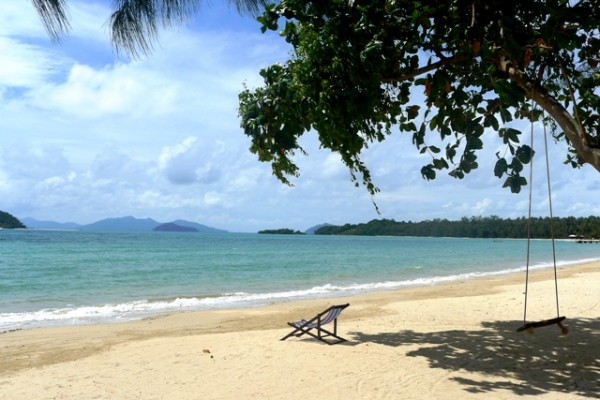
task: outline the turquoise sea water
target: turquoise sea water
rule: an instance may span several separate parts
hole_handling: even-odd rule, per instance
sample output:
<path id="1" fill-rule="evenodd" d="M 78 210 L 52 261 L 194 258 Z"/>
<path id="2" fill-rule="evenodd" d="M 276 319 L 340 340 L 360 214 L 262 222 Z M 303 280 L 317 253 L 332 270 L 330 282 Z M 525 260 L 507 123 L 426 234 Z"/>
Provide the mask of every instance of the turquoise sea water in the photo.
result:
<path id="1" fill-rule="evenodd" d="M 526 263 L 526 240 L 382 237 L 357 237 L 239 234 L 230 233 L 214 234 L 159 232 L 137 233 L 96 233 L 72 231 L 0 230 L 0 331 L 46 326 L 111 322 L 142 318 L 163 313 L 216 308 L 243 307 L 304 298 L 342 296 L 377 290 L 423 285 L 523 270 Z M 563 266 L 579 262 L 600 259 L 600 245 L 556 241 L 557 264 Z M 535 269 L 553 266 L 551 241 L 538 240 L 531 243 L 530 265 Z"/>

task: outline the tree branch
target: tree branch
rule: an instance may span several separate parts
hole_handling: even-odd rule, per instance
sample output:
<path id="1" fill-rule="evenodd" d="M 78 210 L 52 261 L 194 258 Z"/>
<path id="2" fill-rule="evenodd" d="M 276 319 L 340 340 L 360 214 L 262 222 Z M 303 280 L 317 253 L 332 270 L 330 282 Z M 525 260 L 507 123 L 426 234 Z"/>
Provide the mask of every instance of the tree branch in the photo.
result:
<path id="1" fill-rule="evenodd" d="M 600 148 L 589 147 L 584 129 L 578 121 L 566 110 L 564 106 L 546 92 L 542 86 L 536 84 L 530 80 L 513 64 L 505 58 L 499 57 L 496 64 L 499 70 L 506 72 L 511 80 L 524 90 L 526 97 L 530 98 L 534 101 L 551 116 L 563 130 L 567 138 L 575 149 L 580 158 L 581 163 L 588 163 L 600 172 Z"/>
<path id="2" fill-rule="evenodd" d="M 547 92 L 544 88 L 526 77 L 516 66 L 507 59 L 503 57 L 499 57 L 495 59 L 495 63 L 498 70 L 507 73 L 510 79 L 517 84 L 520 88 L 524 90 L 526 97 L 530 98 L 534 101 L 552 117 L 563 130 L 567 138 L 576 151 L 580 158 L 580 163 L 588 163 L 600 172 L 600 148 L 590 147 L 585 131 L 580 123 L 566 110 L 564 106 L 551 96 Z M 445 65 L 457 63 L 468 60 L 470 57 L 463 55 L 442 59 L 434 63 L 414 70 L 408 73 L 402 75 L 390 77 L 383 77 L 381 81 L 389 83 L 405 81 L 416 77 L 439 68 Z"/>
<path id="3" fill-rule="evenodd" d="M 399 82 L 414 78 L 421 75 L 446 65 L 452 64 L 465 61 L 471 58 L 463 55 L 449 58 L 445 58 L 432 64 L 419 68 L 414 70 L 409 73 L 398 76 L 388 77 L 382 77 L 382 81 L 386 83 Z"/>

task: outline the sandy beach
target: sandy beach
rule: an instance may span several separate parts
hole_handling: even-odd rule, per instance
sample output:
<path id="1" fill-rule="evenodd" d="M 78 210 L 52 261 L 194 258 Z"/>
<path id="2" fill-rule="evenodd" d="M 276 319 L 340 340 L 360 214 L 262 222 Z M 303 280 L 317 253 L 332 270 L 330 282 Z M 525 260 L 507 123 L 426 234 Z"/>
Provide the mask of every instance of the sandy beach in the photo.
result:
<path id="1" fill-rule="evenodd" d="M 0 334 L 0 399 L 344 399 L 511 399 L 533 397 L 544 399 L 600 399 L 600 263 L 559 268 L 560 314 L 567 317 L 568 335 L 563 335 L 556 325 L 536 329 L 534 334 L 515 332 L 523 324 L 524 274 L 489 277 L 470 281 L 376 293 L 354 297 L 291 302 L 256 308 L 183 313 L 128 323 L 24 330 Z M 310 338 L 279 339 L 290 331 L 285 322 L 311 317 L 331 304 L 351 303 L 339 319 L 338 333 L 348 339 L 346 343 L 329 346 Z M 527 322 L 556 317 L 556 308 L 553 270 L 535 272 L 530 278 Z"/>

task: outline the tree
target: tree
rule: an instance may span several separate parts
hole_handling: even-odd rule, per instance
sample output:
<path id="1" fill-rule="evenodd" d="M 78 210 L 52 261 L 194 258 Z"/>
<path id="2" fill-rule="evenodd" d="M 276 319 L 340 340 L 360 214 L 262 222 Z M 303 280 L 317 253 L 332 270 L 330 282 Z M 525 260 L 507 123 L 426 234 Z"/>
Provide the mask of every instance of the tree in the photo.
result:
<path id="1" fill-rule="evenodd" d="M 495 176 L 505 178 L 504 186 L 518 193 L 527 180 L 520 173 L 533 156 L 533 150 L 521 140 L 522 132 L 504 125 L 515 119 L 550 122 L 555 139 L 566 141 L 570 147 L 565 161 L 575 167 L 587 163 L 600 171 L 600 69 L 600 6 L 598 0 L 534 0 L 519 2 L 500 0 L 337 0 L 327 1 L 283 0 L 277 5 L 269 5 L 259 19 L 263 31 L 281 29 L 280 34 L 294 49 L 293 57 L 284 64 L 275 64 L 260 71 L 265 86 L 240 93 L 240 114 L 244 131 L 251 139 L 251 149 L 261 161 L 271 162 L 274 175 L 289 185 L 288 176 L 298 176 L 298 169 L 293 160 L 295 152 L 304 152 L 297 141 L 305 132 L 316 131 L 322 146 L 340 154 L 358 186 L 357 173 L 372 194 L 378 191 L 360 152 L 374 142 L 382 141 L 395 131 L 411 133 L 413 143 L 420 152 L 431 154 L 431 161 L 420 170 L 425 179 L 435 179 L 437 171 L 448 169 L 451 176 L 461 178 L 478 166 L 477 156 L 483 145 L 482 136 L 486 130 L 495 131 L 502 139 L 507 151 L 496 154 Z"/>
<path id="2" fill-rule="evenodd" d="M 157 40 L 160 25 L 167 27 L 183 22 L 198 11 L 202 0 L 114 0 L 114 10 L 107 23 L 110 29 L 112 43 L 117 51 L 125 50 L 128 54 L 135 58 L 151 52 L 153 42 Z M 51 38 L 58 41 L 69 32 L 70 28 L 66 0 L 31 0 Z M 240 13 L 256 14 L 262 6 L 266 4 L 266 0 L 228 0 L 228 3 L 233 4 Z"/>
<path id="3" fill-rule="evenodd" d="M 305 153 L 297 141 L 305 132 L 316 131 L 322 146 L 340 154 L 358 185 L 358 174 L 371 194 L 378 191 L 360 154 L 373 142 L 382 141 L 394 131 L 410 133 L 416 149 L 431 156 L 431 161 L 420 170 L 425 179 L 435 179 L 437 172 L 448 169 L 451 176 L 462 178 L 478 166 L 477 157 L 483 146 L 482 137 L 486 129 L 498 132 L 507 149 L 498 153 L 494 173 L 515 193 L 527 182 L 521 174 L 524 165 L 530 162 L 534 151 L 521 141 L 522 132 L 505 125 L 516 118 L 551 123 L 555 138 L 570 145 L 565 162 L 575 167 L 587 163 L 600 171 L 600 37 L 600 0 L 531 0 L 524 2 L 497 0 L 333 0 L 329 1 L 283 0 L 276 5 L 267 5 L 259 19 L 262 31 L 282 29 L 280 34 L 294 49 L 294 56 L 284 64 L 276 64 L 261 70 L 265 86 L 239 93 L 241 125 L 260 161 L 271 162 L 273 173 L 283 182 L 289 184 L 288 176 L 298 176 L 298 169 L 293 160 L 295 152 Z M 109 22 L 113 44 L 135 57 L 151 51 L 160 23 L 167 26 L 181 22 L 196 11 L 201 0 L 118 0 Z M 66 0 L 32 0 L 52 37 L 58 39 L 70 29 L 65 10 Z M 242 12 L 256 12 L 265 0 L 229 0 Z"/>

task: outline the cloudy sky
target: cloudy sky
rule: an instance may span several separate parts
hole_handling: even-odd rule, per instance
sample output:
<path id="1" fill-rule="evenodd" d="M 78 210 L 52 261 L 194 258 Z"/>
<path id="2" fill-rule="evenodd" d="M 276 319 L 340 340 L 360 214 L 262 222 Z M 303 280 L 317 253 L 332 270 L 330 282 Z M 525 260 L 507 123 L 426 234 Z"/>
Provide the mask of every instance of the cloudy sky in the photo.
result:
<path id="1" fill-rule="evenodd" d="M 166 222 L 181 218 L 234 232 L 251 232 L 271 228 L 305 229 L 324 222 L 335 224 L 366 222 L 377 217 L 401 221 L 495 215 L 514 218 L 527 215 L 528 193 L 511 194 L 493 174 L 494 153 L 504 150 L 493 134 L 486 134 L 487 150 L 480 155 L 480 169 L 460 182 L 442 173 L 436 181 L 426 182 L 421 178 L 420 169 L 429 160 L 412 147 L 409 136 L 397 135 L 371 148 L 363 156 L 381 192 L 373 200 L 363 187 L 356 188 L 338 156 L 319 148 L 315 135 L 306 135 L 302 143 L 310 156 L 298 158 L 301 175 L 290 188 L 273 178 L 269 164 L 260 163 L 248 150 L 249 141 L 239 127 L 237 96 L 245 83 L 252 88 L 259 84 L 258 70 L 275 62 L 285 62 L 290 50 L 275 34 L 261 35 L 259 26 L 251 17 L 241 17 L 218 1 L 206 2 L 199 15 L 183 27 L 162 32 L 151 56 L 135 61 L 112 51 L 106 25 L 112 1 L 69 0 L 72 32 L 60 45 L 51 42 L 29 0 L 3 1 L 0 21 L 0 209 L 19 217 L 85 224 L 109 217 L 132 216 Z M 554 215 L 561 216 L 600 215 L 600 175 L 588 166 L 576 171 L 563 165 L 565 146 L 550 143 L 550 152 Z M 534 214 L 549 215 L 544 173 L 534 172 Z M 543 155 L 542 141 L 537 139 L 538 154 Z M 376 213 L 372 200 L 378 204 L 381 214 Z M 536 165 L 543 166 L 545 161 L 540 157 Z"/>

